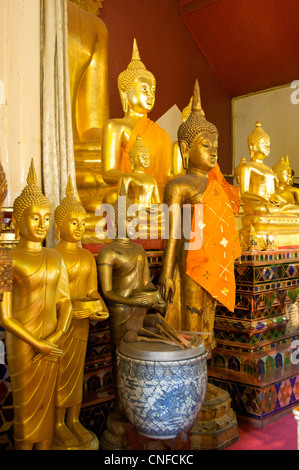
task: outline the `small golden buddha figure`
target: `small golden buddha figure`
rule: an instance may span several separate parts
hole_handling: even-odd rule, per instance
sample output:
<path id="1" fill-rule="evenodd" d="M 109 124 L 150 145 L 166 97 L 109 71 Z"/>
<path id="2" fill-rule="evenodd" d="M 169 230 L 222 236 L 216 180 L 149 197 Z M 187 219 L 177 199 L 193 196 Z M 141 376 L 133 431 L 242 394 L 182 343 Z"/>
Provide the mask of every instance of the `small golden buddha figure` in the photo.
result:
<path id="1" fill-rule="evenodd" d="M 234 204 L 233 197 L 238 206 L 238 190 L 226 183 L 217 163 L 218 155 L 218 132 L 215 126 L 207 121 L 201 106 L 198 81 L 194 87 L 192 111 L 187 120 L 180 125 L 178 132 L 178 140 L 183 160 L 187 168 L 186 175 L 175 178 L 166 184 L 164 194 L 164 202 L 169 207 L 176 205 L 182 209 L 187 205 L 191 206 L 193 211 L 191 230 L 193 232 L 194 244 L 190 243 L 186 247 L 186 240 L 193 238 L 184 232 L 181 224 L 183 219 L 177 211 L 170 213 L 169 226 L 169 238 L 166 242 L 163 265 L 159 285 L 164 300 L 168 302 L 166 318 L 170 325 L 180 331 L 195 331 L 203 334 L 207 349 L 211 350 L 215 345 L 213 330 L 214 326 L 214 318 L 217 300 L 233 311 L 235 302 L 234 259 L 239 256 L 240 247 L 234 212 L 232 208 Z M 182 233 L 182 239 L 178 239 L 176 233 Z M 200 206 L 203 211 L 200 218 Z"/>
<path id="2" fill-rule="evenodd" d="M 10 252 L 13 259 L 13 292 L 5 293 L 0 306 L 0 314 L 1 326 L 5 329 L 7 357 L 11 380 L 14 412 L 14 441 L 16 450 L 30 450 L 34 448 L 38 450 L 51 450 L 54 427 L 54 409 L 55 391 L 58 368 L 58 359 L 62 356 L 61 342 L 70 325 L 72 312 L 67 271 L 61 255 L 55 250 L 42 247 L 49 229 L 51 204 L 36 184 L 36 176 L 32 161 L 27 180 L 28 184 L 14 202 L 13 209 L 17 232 L 20 237 L 18 245 Z"/>
<path id="3" fill-rule="evenodd" d="M 280 199 L 284 204 L 299 205 L 299 189 L 293 186 L 293 171 L 289 163 L 288 155 L 285 160 L 284 157 L 281 157 L 278 163 L 273 166 L 273 171 L 277 177 L 276 188 L 276 193 Z"/>
<path id="4" fill-rule="evenodd" d="M 103 180 L 101 172 L 101 158 L 102 130 L 105 123 L 109 118 L 109 85 L 108 62 L 108 33 L 106 25 L 96 14 L 79 7 L 80 0 L 68 0 L 68 58 L 70 85 L 70 92 L 76 173 L 76 179 L 78 192 L 82 204 L 89 214 L 94 215 L 97 206 L 107 188 Z"/>
<path id="5" fill-rule="evenodd" d="M 119 182 L 118 195 L 120 192 L 120 188 L 123 187 L 127 196 L 132 204 L 140 205 L 148 210 L 152 204 L 160 204 L 161 201 L 158 187 L 156 179 L 152 175 L 145 173 L 150 163 L 150 150 L 144 145 L 140 136 L 137 136 L 136 140 L 129 152 L 130 161 L 132 166 L 132 172 L 122 176 Z"/>
<path id="6" fill-rule="evenodd" d="M 72 183 L 69 178 L 65 197 L 55 211 L 55 226 L 59 242 L 55 249 L 60 253 L 65 263 L 69 279 L 71 300 L 73 305 L 73 316 L 70 328 L 60 344 L 64 354 L 60 357 L 56 391 L 55 428 L 53 445 L 57 449 L 85 448 L 84 449 L 98 448 L 98 441 L 95 435 L 84 427 L 79 421 L 79 417 L 83 395 L 83 375 L 90 320 L 105 320 L 109 316 L 105 305 L 98 292 L 97 285 L 97 271 L 95 259 L 89 251 L 78 246 L 84 234 L 85 229 L 86 211 L 74 196 Z"/>
<path id="7" fill-rule="evenodd" d="M 108 120 L 103 129 L 102 152 L 102 173 L 104 181 L 109 185 L 117 185 L 123 175 L 131 172 L 131 165 L 129 155 L 130 148 L 134 145 L 137 135 L 140 135 L 145 146 L 150 149 L 151 160 L 146 172 L 154 177 L 157 181 L 160 193 L 163 194 L 163 188 L 168 179 L 168 174 L 171 164 L 171 154 L 172 144 L 169 136 L 166 131 L 147 117 L 148 113 L 152 110 L 155 102 L 156 80 L 152 73 L 146 69 L 140 58 L 136 40 L 134 39 L 132 59 L 126 70 L 121 73 L 118 78 L 118 87 L 125 117 Z M 113 188 L 111 193 L 106 193 L 102 201 L 113 204 L 116 198 Z"/>
<path id="8" fill-rule="evenodd" d="M 256 122 L 254 130 L 248 137 L 248 146 L 250 153 L 250 161 L 242 165 L 240 176 L 240 190 L 241 196 L 244 201 L 244 214 L 280 214 L 282 213 L 299 214 L 298 208 L 291 204 L 284 204 L 276 194 L 276 176 L 272 169 L 264 164 L 263 161 L 270 153 L 270 137 L 262 128 L 260 123 Z"/>
<path id="9" fill-rule="evenodd" d="M 262 236 L 265 240 L 266 235 L 273 235 L 278 245 L 290 244 L 294 244 L 293 236 L 298 232 L 298 224 L 299 206 L 291 202 L 284 200 L 277 191 L 278 178 L 272 169 L 262 162 L 269 155 L 270 149 L 270 137 L 262 128 L 260 122 L 256 122 L 254 130 L 248 137 L 248 146 L 250 153 L 250 161 L 243 164 L 241 168 L 239 189 L 241 197 L 244 202 L 243 208 L 244 214 L 242 221 L 243 228 L 239 231 L 244 235 L 245 240 L 248 244 L 249 231 L 250 227 L 254 225 L 258 238 Z"/>

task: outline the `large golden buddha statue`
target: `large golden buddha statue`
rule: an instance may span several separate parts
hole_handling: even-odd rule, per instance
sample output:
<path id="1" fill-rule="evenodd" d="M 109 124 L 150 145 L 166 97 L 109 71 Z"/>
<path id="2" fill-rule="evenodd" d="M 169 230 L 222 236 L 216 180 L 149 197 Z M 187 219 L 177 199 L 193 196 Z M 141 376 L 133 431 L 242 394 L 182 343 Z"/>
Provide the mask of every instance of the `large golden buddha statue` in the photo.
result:
<path id="1" fill-rule="evenodd" d="M 164 202 L 170 207 L 175 205 L 181 209 L 191 205 L 193 212 L 190 236 L 182 225 L 183 218 L 180 211 L 170 212 L 169 229 L 169 237 L 166 241 L 162 271 L 159 281 L 160 289 L 164 299 L 168 304 L 166 319 L 176 330 L 194 331 L 202 333 L 208 350 L 212 349 L 215 345 L 213 330 L 214 326 L 214 318 L 217 300 L 222 303 L 230 310 L 234 310 L 235 298 L 234 259 L 238 257 L 240 252 L 239 238 L 233 209 L 238 212 L 239 205 L 238 190 L 226 182 L 217 163 L 218 155 L 218 132 L 215 126 L 207 121 L 201 105 L 198 82 L 196 81 L 193 94 L 192 111 L 187 120 L 180 125 L 178 132 L 178 140 L 181 153 L 187 167 L 186 175 L 176 177 L 165 185 Z M 181 240 L 176 234 L 182 234 Z"/>
<path id="2" fill-rule="evenodd" d="M 62 354 L 61 341 L 71 322 L 72 309 L 67 271 L 61 255 L 55 250 L 43 247 L 43 243 L 49 229 L 51 204 L 36 184 L 36 176 L 32 161 L 27 180 L 28 184 L 14 202 L 13 211 L 16 224 L 16 231 L 20 237 L 18 245 L 9 253 L 13 260 L 13 292 L 6 292 L 0 305 L 0 314 L 1 326 L 5 329 L 7 357 L 11 380 L 14 412 L 14 441 L 16 450 L 30 450 L 34 447 L 39 450 L 50 450 L 54 429 L 54 410 L 55 390 L 58 367 L 58 360 Z"/>
<path id="3" fill-rule="evenodd" d="M 108 34 L 106 26 L 100 18 L 68 0 L 68 54 L 72 118 L 77 188 L 82 204 L 87 212 L 94 215 L 97 206 L 101 200 L 107 186 L 103 181 L 101 167 L 101 153 L 102 129 L 109 116 L 108 60 Z"/>
<path id="4" fill-rule="evenodd" d="M 70 327 L 61 344 L 63 354 L 59 362 L 59 369 L 57 381 L 55 417 L 54 448 L 59 449 L 98 449 L 98 441 L 95 435 L 84 427 L 79 421 L 79 417 L 83 395 L 83 377 L 90 320 L 102 321 L 109 317 L 107 309 L 98 292 L 97 283 L 97 271 L 95 259 L 90 252 L 78 246 L 84 234 L 86 217 L 86 211 L 74 196 L 72 183 L 69 178 L 65 197 L 55 211 L 55 225 L 59 242 L 55 249 L 60 253 L 65 263 L 69 279 L 71 300 L 73 305 L 73 317 Z"/>
<path id="5" fill-rule="evenodd" d="M 118 78 L 118 86 L 125 117 L 108 120 L 103 129 L 102 154 L 102 173 L 104 181 L 110 185 L 117 185 L 123 175 L 131 172 L 131 167 L 129 153 L 130 148 L 134 145 L 137 136 L 140 135 L 144 144 L 150 151 L 150 163 L 146 172 L 154 177 L 157 181 L 160 193 L 163 194 L 163 189 L 168 179 L 168 174 L 171 164 L 171 154 L 172 144 L 169 136 L 165 130 L 146 116 L 153 108 L 155 100 L 156 81 L 152 73 L 146 69 L 140 58 L 136 40 L 134 39 L 132 59 L 126 70 L 121 73 Z M 112 188 L 104 197 L 104 202 L 114 203 L 116 199 L 115 192 Z"/>
<path id="6" fill-rule="evenodd" d="M 248 137 L 248 146 L 250 154 L 250 161 L 242 164 L 240 174 L 240 194 L 244 204 L 243 208 L 244 214 L 242 221 L 243 228 L 239 231 L 244 238 L 246 244 L 249 240 L 248 238 L 251 225 L 255 229 L 257 236 L 264 238 L 269 235 L 273 236 L 276 245 L 293 244 L 295 234 L 298 230 L 298 223 L 299 207 L 293 203 L 288 202 L 278 195 L 277 190 L 278 179 L 274 171 L 263 162 L 270 152 L 270 137 L 262 128 L 260 122 L 256 122 L 254 130 Z"/>

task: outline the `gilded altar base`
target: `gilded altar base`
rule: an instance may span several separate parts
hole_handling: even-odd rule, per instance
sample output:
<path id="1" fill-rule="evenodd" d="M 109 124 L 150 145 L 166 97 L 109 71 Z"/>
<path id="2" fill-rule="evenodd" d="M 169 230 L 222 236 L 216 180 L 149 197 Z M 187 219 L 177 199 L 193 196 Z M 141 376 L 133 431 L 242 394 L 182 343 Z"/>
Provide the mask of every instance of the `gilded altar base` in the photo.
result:
<path id="1" fill-rule="evenodd" d="M 241 220 L 242 225 L 239 230 L 240 237 L 241 235 L 246 246 L 250 246 L 251 230 L 253 228 L 259 240 L 265 245 L 267 237 L 271 237 L 275 246 L 282 248 L 288 246 L 299 246 L 299 217 L 294 215 L 284 215 L 244 215 Z"/>
<path id="2" fill-rule="evenodd" d="M 263 427 L 288 413 L 299 404 L 299 367 L 296 343 L 299 337 L 299 320 L 298 311 L 299 289 L 299 247 L 266 251 L 243 252 L 235 264 L 236 292 L 236 308 L 232 313 L 218 304 L 215 319 L 215 335 L 218 345 L 213 351 L 208 371 L 210 382 L 216 386 L 228 391 L 232 399 L 233 408 L 240 420 L 249 422 L 257 427 Z"/>

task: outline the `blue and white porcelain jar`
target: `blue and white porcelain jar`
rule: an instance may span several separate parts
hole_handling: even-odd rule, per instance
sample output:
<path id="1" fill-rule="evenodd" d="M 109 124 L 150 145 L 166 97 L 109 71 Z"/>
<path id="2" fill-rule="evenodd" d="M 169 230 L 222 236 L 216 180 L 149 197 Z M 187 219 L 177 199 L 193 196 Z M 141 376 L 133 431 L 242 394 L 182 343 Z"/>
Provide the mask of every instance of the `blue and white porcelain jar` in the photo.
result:
<path id="1" fill-rule="evenodd" d="M 159 439 L 174 439 L 180 431 L 187 432 L 193 425 L 201 409 L 205 398 L 207 385 L 207 356 L 203 343 L 195 334 L 192 338 L 194 344 L 192 348 L 183 350 L 159 343 L 148 343 L 144 342 L 126 343 L 122 341 L 117 353 L 117 382 L 119 398 L 128 419 L 135 427 L 138 433 L 147 437 Z"/>

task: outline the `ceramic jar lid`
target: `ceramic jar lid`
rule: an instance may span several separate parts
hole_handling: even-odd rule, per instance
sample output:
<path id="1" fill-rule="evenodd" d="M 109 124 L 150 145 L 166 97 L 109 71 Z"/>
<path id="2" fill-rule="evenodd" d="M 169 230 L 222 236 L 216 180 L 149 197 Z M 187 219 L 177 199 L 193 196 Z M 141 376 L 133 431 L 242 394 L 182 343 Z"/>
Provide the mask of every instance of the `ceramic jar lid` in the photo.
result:
<path id="1" fill-rule="evenodd" d="M 148 361 L 157 361 L 159 362 L 184 360 L 194 358 L 203 354 L 205 351 L 204 343 L 201 336 L 194 334 L 190 334 L 192 347 L 191 348 L 181 349 L 177 346 L 174 346 L 158 342 L 152 342 L 140 341 L 129 343 L 121 340 L 118 351 L 124 355 L 131 358 Z"/>

